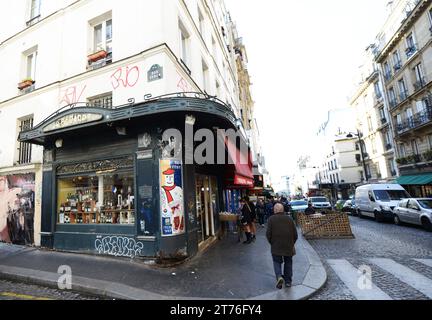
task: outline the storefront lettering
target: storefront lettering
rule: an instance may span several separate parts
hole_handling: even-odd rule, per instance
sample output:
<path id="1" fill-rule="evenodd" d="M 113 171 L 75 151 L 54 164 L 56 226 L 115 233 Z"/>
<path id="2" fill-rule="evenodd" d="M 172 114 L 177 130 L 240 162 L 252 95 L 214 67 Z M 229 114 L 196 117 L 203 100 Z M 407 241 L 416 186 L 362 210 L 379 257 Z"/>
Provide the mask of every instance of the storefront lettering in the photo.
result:
<path id="1" fill-rule="evenodd" d="M 103 254 L 115 256 L 120 256 L 129 257 L 133 258 L 142 254 L 143 247 L 143 243 L 137 242 L 132 238 L 117 236 L 106 236 L 106 237 L 95 239 L 95 248 L 99 254 Z"/>
<path id="2" fill-rule="evenodd" d="M 56 130 L 81 124 L 97 121 L 103 118 L 103 115 L 99 114 L 91 113 L 73 113 L 75 114 L 70 114 L 62 117 L 46 126 L 43 130 L 45 132 Z"/>

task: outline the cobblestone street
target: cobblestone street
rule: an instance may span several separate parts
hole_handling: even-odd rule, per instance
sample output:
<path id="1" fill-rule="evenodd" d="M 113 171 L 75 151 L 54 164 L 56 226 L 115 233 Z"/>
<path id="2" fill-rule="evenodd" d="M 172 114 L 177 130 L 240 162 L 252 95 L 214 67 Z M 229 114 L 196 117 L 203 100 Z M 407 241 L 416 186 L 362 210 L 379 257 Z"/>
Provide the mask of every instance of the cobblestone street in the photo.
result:
<path id="1" fill-rule="evenodd" d="M 311 300 L 323 300 L 327 299 L 350 300 L 358 299 L 363 294 L 371 299 L 375 297 L 374 292 L 382 297 L 387 295 L 389 299 L 414 300 L 431 299 L 431 291 L 424 287 L 432 282 L 432 268 L 431 264 L 432 252 L 432 233 L 426 231 L 419 227 L 405 225 L 397 226 L 390 223 L 378 223 L 373 220 L 350 217 L 351 227 L 356 239 L 320 240 L 309 241 L 321 258 L 328 274 L 328 280 L 325 286 L 313 296 Z M 355 291 L 361 273 L 357 271 L 360 266 L 370 267 L 371 273 L 371 279 L 376 288 L 370 292 L 366 290 Z M 377 267 L 381 260 L 385 260 L 386 266 Z M 399 270 L 404 270 L 405 274 L 400 275 Z M 350 289 L 350 280 L 354 284 Z M 338 269 L 337 265 L 345 266 Z M 410 275 L 408 280 L 406 274 Z"/>
<path id="2" fill-rule="evenodd" d="M 6 280 L 0 280 L 0 300 L 98 300 L 98 298 L 94 297 L 87 296 L 67 290 L 62 290 L 50 288 L 29 284 L 14 282 Z"/>

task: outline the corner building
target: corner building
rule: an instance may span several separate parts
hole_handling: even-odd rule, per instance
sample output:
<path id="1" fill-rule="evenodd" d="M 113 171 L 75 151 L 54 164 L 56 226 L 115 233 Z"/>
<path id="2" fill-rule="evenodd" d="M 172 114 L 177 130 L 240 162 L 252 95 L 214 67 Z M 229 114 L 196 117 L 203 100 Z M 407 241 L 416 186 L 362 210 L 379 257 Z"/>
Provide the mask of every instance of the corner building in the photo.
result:
<path id="1" fill-rule="evenodd" d="M 15 17 L 0 33 L 0 57 L 7 62 L 2 65 L 0 101 L 0 124 L 7 134 L 1 141 L 0 165 L 7 185 L 2 192 L 0 220 L 11 215 L 8 206 L 14 203 L 22 203 L 14 212 L 18 215 L 29 211 L 28 227 L 18 232 L 20 237 L 33 236 L 35 244 L 54 249 L 120 256 L 150 256 L 182 258 L 193 255 L 216 239 L 219 226 L 218 212 L 223 211 L 225 190 L 235 188 L 244 190 L 253 186 L 252 164 L 249 150 L 243 151 L 235 143 L 225 142 L 225 156 L 250 160 L 243 164 L 208 165 L 186 164 L 185 135 L 188 128 L 195 132 L 200 129 L 236 129 L 242 141 L 248 144 L 240 112 L 234 33 L 230 16 L 221 0 L 196 1 L 159 0 L 149 1 L 129 0 L 125 2 L 96 0 L 58 1 L 29 0 L 14 3 L 1 11 L 0 18 Z M 5 238 L 13 234 L 7 221 L 0 224 L 1 240 L 15 242 Z M 175 129 L 182 133 L 183 141 L 162 135 L 168 129 Z M 167 152 L 169 144 L 180 146 L 181 152 Z M 16 201 L 14 194 L 20 199 L 28 199 L 27 207 L 22 208 L 24 201 Z"/>

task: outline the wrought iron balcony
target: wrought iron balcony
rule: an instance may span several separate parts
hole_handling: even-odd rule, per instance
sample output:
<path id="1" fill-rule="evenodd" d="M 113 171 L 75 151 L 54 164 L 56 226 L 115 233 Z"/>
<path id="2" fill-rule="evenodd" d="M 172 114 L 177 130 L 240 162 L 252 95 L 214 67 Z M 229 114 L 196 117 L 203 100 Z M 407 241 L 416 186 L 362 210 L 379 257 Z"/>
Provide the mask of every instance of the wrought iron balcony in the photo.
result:
<path id="1" fill-rule="evenodd" d="M 393 68 L 394 68 L 394 72 L 396 72 L 400 70 L 402 66 L 402 64 L 400 61 L 396 63 Z"/>
<path id="2" fill-rule="evenodd" d="M 392 108 L 396 107 L 398 103 L 396 98 L 392 99 L 390 99 L 389 102 L 390 108 Z"/>
<path id="3" fill-rule="evenodd" d="M 400 101 L 400 102 L 404 101 L 408 96 L 408 95 L 407 91 L 402 91 L 402 93 L 401 91 L 399 95 Z"/>
<path id="4" fill-rule="evenodd" d="M 391 71 L 387 71 L 384 75 L 385 81 L 389 81 L 392 77 Z"/>
<path id="5" fill-rule="evenodd" d="M 415 45 L 411 45 L 413 46 L 407 48 L 405 52 L 406 52 L 407 59 L 408 58 L 409 58 L 414 55 L 414 53 L 418 52 L 417 51 L 417 47 Z"/>
<path id="6" fill-rule="evenodd" d="M 425 111 L 415 113 L 413 116 L 400 123 L 396 125 L 397 134 L 401 134 L 412 129 L 414 129 L 424 125 L 425 124 L 429 123 L 432 119 L 432 107 L 427 107 Z"/>
<path id="7" fill-rule="evenodd" d="M 381 125 L 385 125 L 387 123 L 387 119 L 384 117 L 385 118 L 381 118 Z"/>
<path id="8" fill-rule="evenodd" d="M 426 82 L 426 80 L 423 76 L 421 79 L 417 80 L 414 84 L 414 90 L 417 91 L 421 89 L 425 86 Z"/>

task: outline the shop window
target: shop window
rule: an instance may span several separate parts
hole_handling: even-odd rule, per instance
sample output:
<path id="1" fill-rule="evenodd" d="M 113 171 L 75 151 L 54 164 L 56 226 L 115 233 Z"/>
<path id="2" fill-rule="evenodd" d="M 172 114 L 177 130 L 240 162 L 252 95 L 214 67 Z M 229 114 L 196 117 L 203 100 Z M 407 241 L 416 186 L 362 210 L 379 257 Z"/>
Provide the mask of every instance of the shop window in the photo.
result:
<path id="1" fill-rule="evenodd" d="M 104 224 L 131 225 L 135 224 L 134 189 L 134 178 L 133 171 L 114 172 L 101 174 L 93 174 L 77 175 L 58 178 L 57 189 L 58 199 L 57 203 L 58 217 L 57 222 L 61 224 Z"/>

